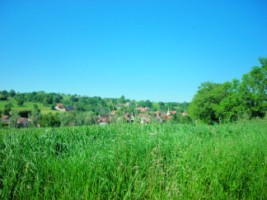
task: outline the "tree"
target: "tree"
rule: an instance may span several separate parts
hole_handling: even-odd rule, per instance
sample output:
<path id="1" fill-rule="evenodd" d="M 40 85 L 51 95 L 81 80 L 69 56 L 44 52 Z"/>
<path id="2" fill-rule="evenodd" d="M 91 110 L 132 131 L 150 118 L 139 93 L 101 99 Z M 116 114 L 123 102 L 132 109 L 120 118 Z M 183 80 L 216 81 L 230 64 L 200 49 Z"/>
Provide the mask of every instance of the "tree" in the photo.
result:
<path id="1" fill-rule="evenodd" d="M 43 102 L 44 105 L 49 105 L 53 104 L 53 96 L 50 94 L 48 94 L 45 98 Z"/>
<path id="2" fill-rule="evenodd" d="M 2 101 L 8 100 L 8 92 L 5 90 L 4 90 L 0 92 L 0 100 L 4 100 Z"/>
<path id="3" fill-rule="evenodd" d="M 217 93 L 224 93 L 224 95 L 218 104 L 214 105 L 216 116 L 219 120 L 220 122 L 224 121 L 225 122 L 234 121 L 238 119 L 239 117 L 243 115 L 243 110 L 244 110 L 241 103 L 241 99 L 242 99 L 239 93 L 240 83 L 238 80 L 234 80 L 231 82 L 226 82 L 220 85 L 220 89 Z"/>
<path id="4" fill-rule="evenodd" d="M 19 118 L 19 116 L 18 111 L 12 110 L 11 115 L 11 117 L 9 119 L 9 125 L 12 129 L 13 128 L 17 127 L 17 122 Z"/>
<path id="5" fill-rule="evenodd" d="M 13 89 L 11 90 L 10 90 L 9 94 L 12 98 L 13 97 L 17 94 L 16 93 Z"/>
<path id="6" fill-rule="evenodd" d="M 73 125 L 71 126 L 75 125 L 75 119 L 74 115 L 68 112 L 64 112 L 66 113 L 63 113 L 59 116 L 60 120 L 60 125 L 63 126 L 69 126 Z"/>
<path id="7" fill-rule="evenodd" d="M 123 94 L 118 100 L 119 105 L 120 104 L 124 104 L 126 101 L 125 96 Z"/>
<path id="8" fill-rule="evenodd" d="M 214 83 L 210 82 L 206 82 L 201 84 L 197 93 L 194 97 L 188 109 L 189 113 L 190 116 L 195 120 L 210 124 L 219 122 L 221 121 L 220 114 L 219 112 L 218 114 L 218 107 L 221 101 L 229 95 L 229 87 L 230 87 L 229 83 L 221 84 Z"/>
<path id="9" fill-rule="evenodd" d="M 210 83 L 211 82 L 202 83 L 197 93 L 194 97 L 189 107 L 189 113 L 192 118 L 196 120 L 211 124 L 215 122 L 229 121 L 233 121 L 239 118 L 244 116 L 248 116 L 248 118 L 259 117 L 265 117 L 267 110 L 267 58 L 261 58 L 259 59 L 261 66 L 259 67 L 253 67 L 249 73 L 243 75 L 241 83 L 237 80 L 230 82 L 226 82 L 222 84 Z"/>
<path id="10" fill-rule="evenodd" d="M 24 118 L 28 118 L 31 114 L 31 111 L 29 110 L 22 110 L 18 111 L 19 116 Z"/>
<path id="11" fill-rule="evenodd" d="M 50 113 L 46 114 L 48 115 L 43 115 L 41 119 L 40 124 L 43 127 L 59 127 L 60 125 L 60 120 L 58 116 L 58 115 Z"/>
<path id="12" fill-rule="evenodd" d="M 13 106 L 13 104 L 11 103 L 9 103 L 5 105 L 3 113 L 5 114 L 3 115 L 9 115 Z"/>
<path id="13" fill-rule="evenodd" d="M 240 94 L 242 97 L 243 101 L 243 105 L 245 108 L 245 110 L 249 116 L 250 117 L 262 117 L 266 114 L 267 108 L 267 58 L 260 58 L 259 61 L 262 66 L 260 67 L 253 67 L 251 71 L 247 74 L 243 75 L 242 80 L 242 82 L 240 90 Z"/>
<path id="14" fill-rule="evenodd" d="M 39 122 L 40 124 L 41 116 L 41 112 L 37 105 L 35 104 L 34 103 L 34 107 L 32 111 L 30 116 L 31 122 L 33 126 L 38 126 Z"/>
<path id="15" fill-rule="evenodd" d="M 19 106 L 23 106 L 23 105 L 25 101 L 24 95 L 19 95 L 16 97 L 17 105 Z"/>

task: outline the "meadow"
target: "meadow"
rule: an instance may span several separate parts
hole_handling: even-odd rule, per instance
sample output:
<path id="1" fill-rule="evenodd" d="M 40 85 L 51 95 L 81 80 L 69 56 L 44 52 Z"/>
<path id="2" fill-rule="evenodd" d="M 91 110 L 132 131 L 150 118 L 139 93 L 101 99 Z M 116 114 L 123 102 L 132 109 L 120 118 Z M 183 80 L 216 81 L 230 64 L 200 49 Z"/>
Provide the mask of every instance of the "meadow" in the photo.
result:
<path id="1" fill-rule="evenodd" d="M 56 110 L 51 110 L 51 106 L 45 106 L 41 103 L 31 102 L 23 102 L 25 103 L 21 106 L 18 106 L 16 100 L 12 99 L 11 99 L 4 101 L 0 101 L 0 110 L 4 110 L 6 104 L 12 104 L 12 109 L 18 111 L 29 110 L 27 111 L 33 110 L 35 104 L 36 105 L 37 105 L 41 112 L 41 114 L 46 114 L 50 113 L 54 114 L 58 112 Z"/>
<path id="2" fill-rule="evenodd" d="M 91 126 L 52 128 L 0 129 L 0 199 L 267 199 L 267 120 L 255 120 L 219 125 L 212 125 L 150 124 L 146 125 L 134 124 L 113 124 L 105 126 Z"/>

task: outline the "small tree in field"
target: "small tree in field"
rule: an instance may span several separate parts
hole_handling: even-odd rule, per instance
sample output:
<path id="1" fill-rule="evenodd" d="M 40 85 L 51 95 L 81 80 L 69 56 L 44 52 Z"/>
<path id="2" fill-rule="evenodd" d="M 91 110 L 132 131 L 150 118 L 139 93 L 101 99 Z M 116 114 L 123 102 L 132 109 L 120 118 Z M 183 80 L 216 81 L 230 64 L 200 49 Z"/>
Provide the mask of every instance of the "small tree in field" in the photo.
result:
<path id="1" fill-rule="evenodd" d="M 38 126 L 39 122 L 40 124 L 41 116 L 41 112 L 37 105 L 35 104 L 34 103 L 34 107 L 32 111 L 30 116 L 31 122 L 33 126 Z"/>

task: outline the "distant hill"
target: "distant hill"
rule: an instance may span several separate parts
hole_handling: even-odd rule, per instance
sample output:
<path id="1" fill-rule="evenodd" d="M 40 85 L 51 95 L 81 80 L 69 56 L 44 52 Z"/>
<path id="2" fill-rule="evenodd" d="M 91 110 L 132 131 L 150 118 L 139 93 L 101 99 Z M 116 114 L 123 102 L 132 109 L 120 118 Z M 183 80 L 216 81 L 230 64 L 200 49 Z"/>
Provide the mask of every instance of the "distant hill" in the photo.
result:
<path id="1" fill-rule="evenodd" d="M 4 90 L 0 92 L 0 114 L 2 118 L 1 122 L 8 125 L 17 127 L 20 122 L 23 122 L 22 127 L 27 127 L 29 124 L 35 126 L 58 126 L 81 125 L 88 125 L 103 122 L 108 123 L 118 121 L 134 121 L 135 117 L 139 118 L 139 121 L 144 122 L 148 122 L 155 121 L 162 122 L 166 120 L 174 120 L 178 121 L 178 118 L 182 116 L 187 116 L 186 112 L 189 105 L 187 102 L 182 103 L 170 102 L 151 102 L 150 100 L 142 101 L 138 101 L 127 99 L 123 96 L 119 98 L 110 98 L 92 97 L 67 94 L 51 93 L 47 93 L 43 91 L 37 92 L 21 93 L 13 90 L 9 91 Z"/>
<path id="2" fill-rule="evenodd" d="M 8 91 L 4 90 L 0 92 L 0 110 L 3 111 L 8 104 L 12 109 L 20 111 L 23 110 L 33 110 L 33 105 L 37 105 L 40 110 L 42 114 L 53 113 L 58 112 L 55 109 L 57 104 L 63 104 L 66 108 L 70 108 L 70 110 L 81 111 L 91 111 L 96 113 L 107 114 L 112 110 L 116 110 L 122 107 L 127 107 L 129 108 L 134 106 L 145 107 L 149 107 L 152 111 L 163 110 L 175 110 L 179 112 L 187 111 L 186 110 L 189 104 L 190 103 L 184 102 L 185 103 L 167 102 L 168 103 L 160 102 L 151 102 L 150 100 L 142 101 L 138 101 L 127 99 L 123 96 L 119 98 L 110 98 L 92 97 L 66 94 L 52 93 L 47 93 L 43 91 L 37 92 L 23 93 L 15 92 L 14 90 Z"/>

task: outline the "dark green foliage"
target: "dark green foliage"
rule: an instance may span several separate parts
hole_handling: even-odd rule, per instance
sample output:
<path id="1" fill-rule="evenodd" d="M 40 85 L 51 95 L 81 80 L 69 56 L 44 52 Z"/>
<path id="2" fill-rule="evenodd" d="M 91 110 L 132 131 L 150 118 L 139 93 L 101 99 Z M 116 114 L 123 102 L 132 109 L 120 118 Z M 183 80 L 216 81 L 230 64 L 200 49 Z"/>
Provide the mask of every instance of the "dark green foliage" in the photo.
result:
<path id="1" fill-rule="evenodd" d="M 242 82 L 240 88 L 240 95 L 242 95 L 243 103 L 246 109 L 246 111 L 250 117 L 264 117 L 265 113 L 267 110 L 267 58 L 261 58 L 260 61 L 261 67 L 254 67 L 250 72 L 250 73 L 244 75 L 242 79 Z"/>
<path id="2" fill-rule="evenodd" d="M 59 127 L 60 125 L 60 119 L 58 115 L 54 115 L 50 113 L 46 115 L 42 115 L 40 123 L 41 128 L 42 127 Z"/>
<path id="3" fill-rule="evenodd" d="M 17 124 L 18 126 L 17 122 L 20 116 L 19 115 L 18 111 L 14 110 L 12 110 L 10 114 L 11 114 L 10 118 L 9 119 L 9 127 L 13 128 L 17 128 L 18 127 Z"/>
<path id="4" fill-rule="evenodd" d="M 0 100 L 3 101 L 8 100 L 8 92 L 5 90 L 1 91 L 0 92 Z"/>
<path id="5" fill-rule="evenodd" d="M 176 113 L 178 114 L 173 115 L 172 121 L 173 123 L 188 124 L 192 124 L 192 120 L 190 116 L 186 115 L 187 116 L 184 116 L 180 113 Z"/>
<path id="6" fill-rule="evenodd" d="M 194 97 L 189 107 L 189 114 L 194 120 L 199 121 L 210 124 L 214 123 L 223 122 L 234 121 L 241 118 L 245 116 L 250 119 L 257 117 L 263 118 L 267 111 L 267 58 L 261 58 L 260 61 L 261 67 L 254 67 L 249 73 L 244 75 L 241 81 L 235 80 L 221 84 L 212 83 L 208 82 L 201 85 L 197 93 Z"/>
<path id="7" fill-rule="evenodd" d="M 21 117 L 28 118 L 31 114 L 32 111 L 28 110 L 22 110 L 18 112 L 19 116 Z"/>
<path id="8" fill-rule="evenodd" d="M 41 112 L 37 105 L 35 104 L 34 103 L 34 107 L 32 111 L 31 110 L 31 115 L 29 116 L 31 120 L 31 124 L 36 127 L 37 126 L 39 126 L 41 118 Z"/>
<path id="9" fill-rule="evenodd" d="M 189 111 L 190 115 L 191 116 L 195 119 L 200 119 L 202 122 L 207 123 L 217 122 L 220 120 L 216 117 L 216 113 L 215 106 L 220 103 L 220 102 L 223 98 L 223 95 L 219 92 L 220 90 L 220 85 L 214 83 L 208 82 L 204 83 L 202 83 L 197 93 L 194 97 L 194 98 L 189 107 Z"/>
<path id="10" fill-rule="evenodd" d="M 23 105 L 25 101 L 25 96 L 21 94 L 19 95 L 17 95 L 15 99 L 16 99 L 18 106 L 23 106 Z"/>
<path id="11" fill-rule="evenodd" d="M 13 90 L 9 90 L 11 91 L 9 93 L 10 97 L 14 97 L 16 94 L 17 93 Z"/>
<path id="12" fill-rule="evenodd" d="M 4 122 L 0 121 L 0 128 L 8 128 L 8 124 L 6 123 L 2 123 Z M 1 185 L 0 187 L 1 189 Z"/>
<path id="13" fill-rule="evenodd" d="M 9 115 L 13 106 L 11 103 L 9 103 L 5 105 L 3 112 L 4 115 Z"/>

